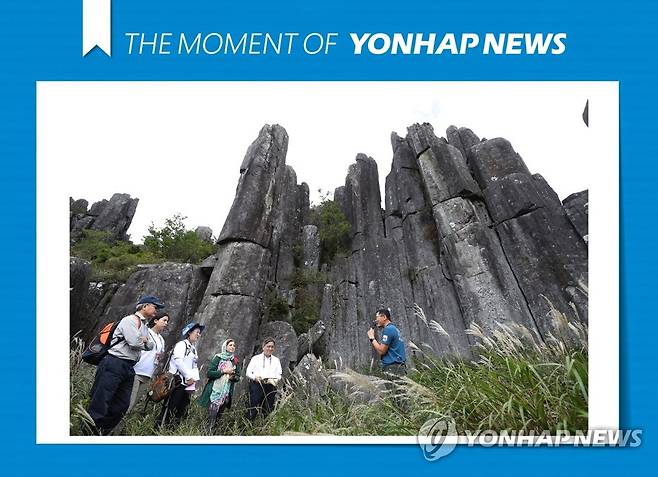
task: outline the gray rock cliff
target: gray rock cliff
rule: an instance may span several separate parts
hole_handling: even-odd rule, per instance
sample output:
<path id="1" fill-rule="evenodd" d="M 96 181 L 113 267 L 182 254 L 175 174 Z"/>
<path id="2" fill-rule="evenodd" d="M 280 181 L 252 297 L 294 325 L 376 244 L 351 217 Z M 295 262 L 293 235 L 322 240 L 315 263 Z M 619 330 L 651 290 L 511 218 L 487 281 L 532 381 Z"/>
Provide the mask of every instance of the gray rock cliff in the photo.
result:
<path id="1" fill-rule="evenodd" d="M 587 190 L 570 196 L 562 202 L 541 175 L 532 173 L 510 143 L 502 138 L 482 140 L 468 128 L 449 127 L 444 138 L 438 137 L 430 124 L 413 124 L 404 138 L 392 133 L 392 166 L 386 177 L 384 198 L 380 196 L 378 165 L 373 158 L 359 153 L 333 198 L 350 226 L 348 249 L 329 259 L 323 257 L 323 232 L 309 201 L 309 188 L 285 162 L 289 136 L 280 125 L 265 125 L 248 149 L 241 166 L 235 198 L 218 239 L 218 250 L 200 265 L 166 264 L 142 267 L 122 286 L 89 283 L 88 265 L 71 259 L 71 326 L 87 335 L 101 323 L 128 314 L 141 294 L 155 294 L 164 300 L 172 317 L 167 344 L 174 344 L 184 323 L 193 319 L 207 325 L 199 343 L 200 364 L 206 364 L 228 336 L 236 340 L 239 358 L 244 362 L 260 350 L 260 340 L 273 335 L 286 375 L 297 366 L 299 380 L 311 379 L 306 371 L 319 366 L 318 358 L 329 367 L 369 370 L 379 361 L 365 336 L 377 308 L 388 307 L 406 343 L 409 357 L 419 350 L 439 356 L 475 356 L 477 340 L 466 330 L 476 324 L 489 334 L 498 323 L 521 325 L 541 339 L 556 331 L 553 315 L 557 309 L 571 320 L 587 321 Z M 95 204 L 88 212 L 86 201 L 71 201 L 71 237 L 88 227 L 110 231 L 118 238 L 124 236 L 138 200 L 116 194 L 111 200 Z M 293 324 L 298 317 L 313 319 L 298 337 Z M 199 227 L 198 236 L 212 237 L 212 232 Z M 323 391 L 324 381 L 312 394 L 312 401 Z"/>
<path id="2" fill-rule="evenodd" d="M 70 198 L 70 230 L 71 242 L 79 239 L 85 229 L 99 231 L 108 233 L 111 240 L 129 240 L 127 232 L 135 213 L 139 199 L 130 197 L 130 195 L 116 193 L 109 200 L 105 199 L 95 203 L 87 210 L 87 201 L 83 199 L 74 200 Z"/>

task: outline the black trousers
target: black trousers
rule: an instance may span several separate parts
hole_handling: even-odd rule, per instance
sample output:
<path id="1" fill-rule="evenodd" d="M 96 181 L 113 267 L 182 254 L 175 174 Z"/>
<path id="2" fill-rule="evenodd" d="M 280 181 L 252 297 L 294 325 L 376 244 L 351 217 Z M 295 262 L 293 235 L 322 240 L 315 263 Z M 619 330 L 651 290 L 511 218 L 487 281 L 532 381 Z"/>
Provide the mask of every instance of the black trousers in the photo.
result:
<path id="1" fill-rule="evenodd" d="M 186 384 L 180 384 L 173 389 L 164 404 L 157 423 L 158 427 L 166 425 L 171 422 L 176 426 L 185 416 L 190 400 L 191 393 L 186 390 Z"/>
<path id="2" fill-rule="evenodd" d="M 134 362 L 118 358 L 108 353 L 98 365 L 93 386 L 91 390 L 91 397 L 87 411 L 92 418 L 99 433 L 105 435 L 109 434 L 120 421 L 125 414 L 130 404 L 130 397 L 135 374 L 133 368 Z"/>
<path id="3" fill-rule="evenodd" d="M 276 386 L 268 383 L 260 383 L 251 379 L 249 382 L 249 407 L 247 411 L 247 419 L 254 420 L 260 411 L 265 418 L 273 409 L 276 401 Z"/>

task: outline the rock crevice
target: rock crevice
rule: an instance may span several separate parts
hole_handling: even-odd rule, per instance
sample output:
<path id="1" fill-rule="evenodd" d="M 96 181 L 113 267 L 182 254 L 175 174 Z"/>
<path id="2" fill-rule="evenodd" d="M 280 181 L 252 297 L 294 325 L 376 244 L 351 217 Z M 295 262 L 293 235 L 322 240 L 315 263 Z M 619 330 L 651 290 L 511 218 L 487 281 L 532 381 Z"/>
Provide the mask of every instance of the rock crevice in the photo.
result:
<path id="1" fill-rule="evenodd" d="M 389 307 L 412 356 L 415 346 L 438 356 L 455 355 L 470 358 L 478 341 L 466 331 L 473 324 L 490 334 L 499 324 L 521 325 L 541 339 L 556 330 L 552 317 L 557 310 L 571 320 L 587 321 L 587 191 L 571 195 L 562 203 L 543 177 L 532 173 L 509 142 L 501 138 L 482 140 L 467 128 L 448 127 L 445 138 L 437 137 L 429 123 L 409 126 L 405 137 L 391 134 L 392 160 L 382 203 L 377 162 L 366 154 L 357 154 L 341 186 L 335 189 L 334 200 L 351 226 L 349 251 L 330 260 L 321 254 L 323 230 L 311 212 L 308 184 L 297 184 L 296 172 L 285 163 L 289 136 L 280 125 L 265 125 L 249 148 L 242 163 L 234 202 L 219 236 L 216 253 L 199 266 L 172 264 L 144 267 L 114 291 L 100 287 L 93 295 L 103 318 L 126 313 L 140 293 L 157 294 L 175 314 L 168 343 L 173 342 L 184 322 L 193 319 L 207 325 L 199 345 L 199 363 L 206 363 L 228 336 L 237 342 L 239 358 L 246 361 L 259 349 L 260 339 L 273 334 L 287 374 L 299 360 L 314 361 L 308 352 L 326 361 L 358 369 L 369 369 L 379 360 L 365 336 L 377 308 Z M 71 201 L 71 236 L 97 224 L 104 211 L 121 210 L 121 217 L 133 216 L 137 199 L 121 198 L 123 206 L 95 205 L 88 212 L 86 201 Z M 71 260 L 71 322 L 77 329 L 91 306 L 85 305 L 84 290 L 93 288 L 85 262 Z M 307 332 L 297 335 L 291 323 L 308 315 L 320 319 Z M 422 308 L 426 319 L 436 321 L 445 332 L 436 334 L 418 314 Z M 125 234 L 124 222 L 116 219 L 112 231 L 118 238 Z M 200 229 L 198 235 L 213 236 L 210 230 Z"/>

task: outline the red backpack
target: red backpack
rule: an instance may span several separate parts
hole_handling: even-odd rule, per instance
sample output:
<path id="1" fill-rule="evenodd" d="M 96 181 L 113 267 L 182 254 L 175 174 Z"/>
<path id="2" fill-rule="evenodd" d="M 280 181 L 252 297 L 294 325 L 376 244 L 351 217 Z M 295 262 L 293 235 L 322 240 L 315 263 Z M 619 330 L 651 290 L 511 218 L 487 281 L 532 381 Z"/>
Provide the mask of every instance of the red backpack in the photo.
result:
<path id="1" fill-rule="evenodd" d="M 108 354 L 110 348 L 125 340 L 125 337 L 119 337 L 113 344 L 114 333 L 121 320 L 107 323 L 93 339 L 82 354 L 81 359 L 86 362 L 95 366 L 99 364 L 103 357 Z M 140 321 L 138 315 L 133 315 L 137 318 L 138 329 L 140 325 Z"/>

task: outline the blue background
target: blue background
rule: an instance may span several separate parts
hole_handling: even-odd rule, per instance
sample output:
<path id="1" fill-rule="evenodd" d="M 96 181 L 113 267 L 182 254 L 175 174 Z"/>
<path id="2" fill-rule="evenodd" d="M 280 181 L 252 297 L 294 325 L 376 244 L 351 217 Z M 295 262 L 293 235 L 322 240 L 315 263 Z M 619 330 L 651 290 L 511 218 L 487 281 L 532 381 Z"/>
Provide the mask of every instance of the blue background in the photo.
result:
<path id="1" fill-rule="evenodd" d="M 649 3 L 551 1 L 536 5 L 526 2 L 441 2 L 335 1 L 330 4 L 251 0 L 247 5 L 225 1 L 113 0 L 113 58 L 108 58 L 98 50 L 81 58 L 81 1 L 3 1 L 0 7 L 0 159 L 2 163 L 0 216 L 3 220 L 1 290 L 3 310 L 1 341 L 4 387 L 0 400 L 0 421 L 3 427 L 0 465 L 7 475 L 114 474 L 109 463 L 127 466 L 118 471 L 160 476 L 196 472 L 228 473 L 265 472 L 282 468 L 312 475 L 334 475 L 340 466 L 362 473 L 432 473 L 496 471 L 615 474 L 649 469 L 655 448 L 656 406 L 653 294 L 655 206 L 649 192 L 656 181 L 656 82 L 657 7 Z M 124 446 L 36 445 L 35 346 L 36 187 L 35 164 L 35 82 L 39 80 L 620 80 L 621 194 L 620 427 L 644 429 L 641 448 L 457 448 L 453 454 L 434 463 L 424 462 L 418 446 Z M 559 56 L 353 56 L 347 32 L 424 32 L 568 32 L 566 53 Z M 329 56 L 136 56 L 128 56 L 124 31 L 247 32 L 262 31 L 339 32 L 342 40 Z"/>

